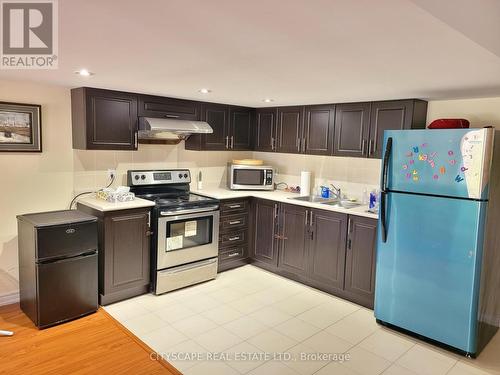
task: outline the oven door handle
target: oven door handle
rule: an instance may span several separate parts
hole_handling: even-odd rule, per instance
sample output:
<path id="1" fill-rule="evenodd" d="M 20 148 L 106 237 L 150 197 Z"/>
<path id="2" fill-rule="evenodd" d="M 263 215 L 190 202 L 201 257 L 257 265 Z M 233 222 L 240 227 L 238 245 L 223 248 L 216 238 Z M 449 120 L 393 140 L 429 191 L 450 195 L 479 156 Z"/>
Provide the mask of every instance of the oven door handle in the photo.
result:
<path id="1" fill-rule="evenodd" d="M 159 271 L 158 272 L 159 275 L 166 274 L 173 274 L 177 273 L 182 272 L 200 267 L 207 266 L 217 262 L 217 258 L 211 258 L 213 259 L 204 260 L 192 263 L 185 265 L 177 266 L 170 269 Z"/>
<path id="2" fill-rule="evenodd" d="M 213 205 L 211 206 L 207 206 L 202 208 L 188 209 L 184 210 L 160 211 L 160 216 L 174 216 L 188 214 L 205 212 L 217 210 L 220 207 L 217 205 Z"/>

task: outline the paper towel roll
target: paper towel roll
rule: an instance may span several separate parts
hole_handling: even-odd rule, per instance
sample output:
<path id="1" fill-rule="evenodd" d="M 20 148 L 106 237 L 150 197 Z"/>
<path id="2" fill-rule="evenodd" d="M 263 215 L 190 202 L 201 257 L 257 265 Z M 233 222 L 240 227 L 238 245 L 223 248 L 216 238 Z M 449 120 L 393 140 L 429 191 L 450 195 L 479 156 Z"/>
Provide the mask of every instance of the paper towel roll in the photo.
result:
<path id="1" fill-rule="evenodd" d="M 307 171 L 302 171 L 301 173 L 300 186 L 300 195 L 302 196 L 306 196 L 310 195 L 310 194 L 311 172 Z"/>

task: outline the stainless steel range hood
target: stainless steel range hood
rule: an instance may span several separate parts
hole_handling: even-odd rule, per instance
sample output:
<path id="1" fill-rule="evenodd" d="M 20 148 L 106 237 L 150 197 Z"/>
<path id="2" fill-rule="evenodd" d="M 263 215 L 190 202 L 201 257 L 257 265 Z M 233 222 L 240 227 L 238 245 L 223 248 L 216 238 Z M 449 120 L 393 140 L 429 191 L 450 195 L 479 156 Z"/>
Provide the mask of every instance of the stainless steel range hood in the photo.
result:
<path id="1" fill-rule="evenodd" d="M 163 140 L 169 143 L 177 143 L 188 138 L 192 134 L 202 134 L 213 133 L 213 130 L 207 122 L 201 121 L 195 121 L 165 118 L 161 118 L 141 117 L 139 120 L 139 129 L 138 136 L 139 140 L 155 141 L 155 140 L 159 141 Z"/>

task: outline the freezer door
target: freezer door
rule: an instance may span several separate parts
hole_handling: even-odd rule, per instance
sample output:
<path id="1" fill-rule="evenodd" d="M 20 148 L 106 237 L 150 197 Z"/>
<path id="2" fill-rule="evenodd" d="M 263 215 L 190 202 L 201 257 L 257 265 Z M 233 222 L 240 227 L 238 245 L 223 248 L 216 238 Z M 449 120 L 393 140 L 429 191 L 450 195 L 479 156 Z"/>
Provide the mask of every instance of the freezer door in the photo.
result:
<path id="1" fill-rule="evenodd" d="M 388 131 L 384 132 L 384 154 L 387 147 L 388 139 L 392 137 L 392 146 L 388 163 L 382 167 L 387 169 L 387 175 L 386 188 L 392 191 L 410 192 L 477 199 L 486 199 L 488 194 L 487 190 L 491 160 L 494 133 L 493 129 L 486 129 L 419 130 Z"/>
<path id="2" fill-rule="evenodd" d="M 69 320 L 96 311 L 98 307 L 98 290 L 97 288 L 98 280 L 97 269 L 98 259 L 97 251 L 86 255 L 44 263 L 37 264 L 38 292 L 38 326 L 41 328 L 53 325 L 63 321 Z"/>
<path id="3" fill-rule="evenodd" d="M 379 232 L 377 251 L 375 309 L 375 318 L 446 344 L 467 352 L 474 353 L 476 349 L 477 312 L 483 239 L 482 235 L 487 202 L 420 196 L 410 194 L 391 193 L 387 194 L 387 241 L 383 243 Z"/>

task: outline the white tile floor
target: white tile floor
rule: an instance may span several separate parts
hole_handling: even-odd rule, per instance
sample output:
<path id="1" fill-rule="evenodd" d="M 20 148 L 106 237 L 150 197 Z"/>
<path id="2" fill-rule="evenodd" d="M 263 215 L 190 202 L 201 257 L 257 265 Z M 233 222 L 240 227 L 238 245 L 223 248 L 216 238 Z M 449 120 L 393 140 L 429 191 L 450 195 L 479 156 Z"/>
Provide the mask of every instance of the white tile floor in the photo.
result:
<path id="1" fill-rule="evenodd" d="M 372 311 L 249 265 L 220 274 L 216 280 L 160 296 L 145 295 L 105 307 L 108 312 L 182 372 L 187 375 L 203 374 L 302 375 L 316 374 L 363 375 L 379 374 L 394 375 L 471 375 L 500 374 L 500 334 L 496 335 L 477 360 L 470 360 L 377 325 Z M 339 361 L 334 358 L 318 358 L 318 353 L 349 355 L 349 360 Z M 266 354 L 285 353 L 286 357 L 266 358 Z M 184 358 L 195 353 L 197 358 Z"/>

